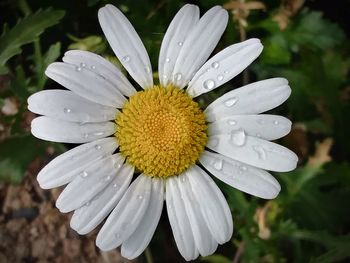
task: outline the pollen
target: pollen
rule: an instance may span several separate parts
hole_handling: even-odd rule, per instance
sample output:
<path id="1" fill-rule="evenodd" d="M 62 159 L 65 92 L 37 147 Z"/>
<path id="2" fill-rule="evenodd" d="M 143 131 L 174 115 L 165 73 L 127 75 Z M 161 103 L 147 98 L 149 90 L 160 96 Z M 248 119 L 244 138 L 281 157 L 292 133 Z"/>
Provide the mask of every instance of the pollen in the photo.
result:
<path id="1" fill-rule="evenodd" d="M 206 126 L 204 114 L 197 103 L 182 90 L 171 85 L 166 87 L 155 86 L 137 93 L 129 98 L 116 120 L 117 126 L 117 131 L 115 135 L 120 146 L 120 153 L 125 156 L 128 163 L 134 166 L 141 172 L 150 176 L 164 178 L 180 174 L 197 161 L 207 142 Z"/>

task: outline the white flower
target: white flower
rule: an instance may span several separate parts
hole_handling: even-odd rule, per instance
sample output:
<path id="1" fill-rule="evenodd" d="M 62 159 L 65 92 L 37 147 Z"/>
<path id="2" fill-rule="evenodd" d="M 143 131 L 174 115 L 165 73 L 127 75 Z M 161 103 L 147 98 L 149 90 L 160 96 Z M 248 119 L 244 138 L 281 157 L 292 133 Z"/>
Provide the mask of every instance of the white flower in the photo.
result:
<path id="1" fill-rule="evenodd" d="M 281 116 L 259 114 L 283 103 L 289 96 L 291 91 L 286 79 L 276 78 L 261 81 L 230 91 L 213 102 L 203 112 L 192 98 L 212 90 L 227 82 L 244 70 L 264 49 L 258 39 L 252 39 L 227 47 L 206 62 L 223 33 L 228 21 L 227 11 L 216 5 L 200 18 L 198 6 L 185 5 L 173 19 L 162 42 L 159 59 L 160 86 L 154 86 L 150 61 L 144 46 L 128 19 L 115 6 L 107 5 L 99 10 L 99 21 L 107 39 L 117 57 L 130 75 L 145 90 L 138 92 L 114 65 L 94 53 L 76 50 L 66 52 L 61 63 L 53 63 L 46 69 L 46 75 L 69 90 L 45 90 L 32 95 L 28 100 L 29 108 L 32 112 L 43 115 L 32 121 L 33 136 L 50 141 L 83 144 L 57 157 L 41 170 L 38 176 L 40 186 L 46 189 L 68 184 L 57 200 L 56 205 L 62 213 L 74 211 L 70 226 L 82 235 L 90 232 L 107 217 L 106 221 L 98 235 L 96 243 L 101 250 L 110 250 L 120 246 L 122 255 L 130 260 L 141 254 L 150 242 L 159 220 L 165 199 L 169 219 L 177 246 L 182 256 L 187 260 L 214 253 L 218 245 L 230 240 L 233 229 L 231 213 L 222 193 L 207 173 L 242 191 L 266 199 L 276 198 L 281 186 L 266 170 L 283 172 L 292 170 L 296 167 L 297 155 L 285 148 L 269 141 L 282 137 L 290 131 L 291 121 Z M 141 172 L 131 184 L 132 178 L 135 171 Z"/>

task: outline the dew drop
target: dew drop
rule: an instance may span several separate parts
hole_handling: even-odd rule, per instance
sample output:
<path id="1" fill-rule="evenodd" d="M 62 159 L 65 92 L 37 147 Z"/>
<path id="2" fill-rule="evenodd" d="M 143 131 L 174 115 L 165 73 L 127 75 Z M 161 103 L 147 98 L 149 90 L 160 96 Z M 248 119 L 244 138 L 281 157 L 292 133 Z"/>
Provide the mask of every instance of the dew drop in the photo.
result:
<path id="1" fill-rule="evenodd" d="M 91 202 L 88 202 L 84 205 L 86 206 L 90 206 Z"/>
<path id="2" fill-rule="evenodd" d="M 163 74 L 163 79 L 166 80 L 168 78 L 166 74 Z"/>
<path id="3" fill-rule="evenodd" d="M 223 160 L 221 159 L 217 159 L 214 164 L 214 168 L 217 170 L 222 170 L 223 166 Z"/>
<path id="4" fill-rule="evenodd" d="M 167 63 L 171 62 L 170 61 L 170 58 L 166 58 L 165 61 Z"/>
<path id="5" fill-rule="evenodd" d="M 145 67 L 146 72 L 148 73 L 152 72 L 151 71 L 150 67 Z"/>
<path id="6" fill-rule="evenodd" d="M 118 186 L 117 182 L 116 184 L 115 182 L 113 185 L 114 188 L 117 188 Z"/>
<path id="7" fill-rule="evenodd" d="M 224 102 L 225 106 L 230 107 L 231 107 L 237 103 L 238 99 L 235 97 L 233 97 L 229 99 Z"/>
<path id="8" fill-rule="evenodd" d="M 220 74 L 220 75 L 217 76 L 217 78 L 220 82 L 221 81 L 224 79 L 224 76 Z"/>
<path id="9" fill-rule="evenodd" d="M 83 136 L 84 138 L 88 138 L 89 136 L 89 134 L 88 133 L 84 133 Z"/>
<path id="10" fill-rule="evenodd" d="M 180 81 L 182 78 L 182 74 L 180 73 L 176 73 L 174 76 L 174 80 L 176 81 Z"/>
<path id="11" fill-rule="evenodd" d="M 243 146 L 245 143 L 246 139 L 246 135 L 243 129 L 238 130 L 234 131 L 231 134 L 230 140 L 232 144 L 234 144 L 236 146 Z"/>
<path id="12" fill-rule="evenodd" d="M 80 65 L 83 69 L 84 68 L 86 67 L 86 63 L 82 63 L 84 62 L 80 63 Z"/>
<path id="13" fill-rule="evenodd" d="M 182 46 L 183 45 L 183 41 L 182 43 L 181 41 L 177 43 L 179 45 L 177 46 Z"/>
<path id="14" fill-rule="evenodd" d="M 211 65 L 211 67 L 215 69 L 219 68 L 219 63 L 217 62 L 213 62 Z"/>
<path id="15" fill-rule="evenodd" d="M 259 158 L 263 160 L 265 160 L 267 156 L 266 157 L 266 153 L 264 149 L 259 145 L 255 145 L 254 147 L 253 145 L 253 150 L 257 153 Z"/>
<path id="16" fill-rule="evenodd" d="M 279 121 L 275 120 L 274 123 L 276 125 L 280 124 L 279 123 Z"/>
<path id="17" fill-rule="evenodd" d="M 245 166 L 240 166 L 240 170 L 245 171 L 247 170 L 247 167 Z"/>
<path id="18" fill-rule="evenodd" d="M 142 195 L 138 195 L 137 198 L 141 200 L 142 198 L 143 200 L 143 196 Z"/>
<path id="19" fill-rule="evenodd" d="M 260 135 L 262 134 L 258 133 L 257 132 L 256 137 L 260 138 L 262 136 Z"/>
<path id="20" fill-rule="evenodd" d="M 226 122 L 230 125 L 234 125 L 233 126 L 237 124 L 237 122 L 235 121 L 236 120 L 230 119 Z"/>
<path id="21" fill-rule="evenodd" d="M 91 65 L 91 69 L 94 70 L 96 69 L 96 66 L 95 65 Z"/>
<path id="22" fill-rule="evenodd" d="M 75 70 L 79 72 L 82 70 L 82 67 L 78 66 L 77 67 L 76 65 Z"/>
<path id="23" fill-rule="evenodd" d="M 111 178 L 111 176 L 106 176 L 105 179 L 105 181 L 109 181 Z"/>
<path id="24" fill-rule="evenodd" d="M 71 111 L 71 109 L 67 108 L 65 108 L 63 109 L 64 113 L 70 113 Z"/>
<path id="25" fill-rule="evenodd" d="M 98 150 L 100 150 L 102 147 L 99 145 L 95 145 L 95 149 Z"/>
<path id="26" fill-rule="evenodd" d="M 186 177 L 183 176 L 181 179 L 182 182 L 185 182 L 186 181 Z"/>
<path id="27" fill-rule="evenodd" d="M 114 167 L 118 169 L 123 165 L 120 163 L 115 163 L 114 166 Z"/>
<path id="28" fill-rule="evenodd" d="M 96 132 L 94 133 L 93 134 L 93 135 L 98 136 L 100 136 L 104 134 L 104 132 Z"/>
<path id="29" fill-rule="evenodd" d="M 86 178 L 88 175 L 89 174 L 85 171 L 83 171 L 81 175 L 81 177 Z"/>
<path id="30" fill-rule="evenodd" d="M 124 56 L 122 59 L 123 62 L 129 62 L 130 60 L 130 56 L 126 55 L 128 56 Z"/>
<path id="31" fill-rule="evenodd" d="M 228 74 L 230 72 L 226 70 L 225 72 L 224 70 L 224 74 Z"/>
<path id="32" fill-rule="evenodd" d="M 211 79 L 206 80 L 203 84 L 203 87 L 207 90 L 211 90 L 215 88 L 215 82 Z"/>

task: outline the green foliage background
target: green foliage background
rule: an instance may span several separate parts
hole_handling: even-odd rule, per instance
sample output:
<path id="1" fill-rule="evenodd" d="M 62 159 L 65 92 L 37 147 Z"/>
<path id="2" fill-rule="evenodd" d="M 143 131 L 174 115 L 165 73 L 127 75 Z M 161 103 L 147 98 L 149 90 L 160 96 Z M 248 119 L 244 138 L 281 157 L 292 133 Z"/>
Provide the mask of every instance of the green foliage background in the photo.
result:
<path id="1" fill-rule="evenodd" d="M 245 73 L 198 101 L 204 106 L 228 90 L 238 87 L 248 79 L 252 81 L 279 76 L 286 77 L 290 82 L 292 94 L 288 102 L 273 111 L 289 117 L 294 123 L 292 133 L 280 142 L 297 152 L 300 158 L 299 168 L 293 172 L 275 175 L 282 185 L 282 191 L 275 200 L 267 201 L 249 196 L 218 182 L 227 198 L 234 217 L 235 232 L 231 241 L 218 249 L 217 254 L 198 260 L 216 263 L 240 262 L 350 262 L 350 142 L 349 138 L 350 130 L 349 28 L 345 9 L 350 9 L 349 1 L 306 1 L 303 6 L 287 14 L 288 22 L 284 29 L 276 20 L 276 16 L 298 1 L 284 1 L 272 0 L 263 2 L 266 7 L 262 10 L 251 10 L 246 20 L 247 24 L 243 29 L 247 37 L 256 37 L 261 39 L 265 47 L 262 55 Z M 9 184 L 20 184 L 32 160 L 45 158 L 48 146 L 54 147 L 57 155 L 69 146 L 49 143 L 36 139 L 30 135 L 29 123 L 32 117 L 26 108 L 26 101 L 29 95 L 44 88 L 59 87 L 47 79 L 43 73 L 47 65 L 58 59 L 69 49 L 81 49 L 93 51 L 106 57 L 119 66 L 98 25 L 97 9 L 107 3 L 114 3 L 125 13 L 140 35 L 149 53 L 155 72 L 161 42 L 167 27 L 173 16 L 185 2 L 177 0 L 139 1 L 126 0 L 114 1 L 97 0 L 75 1 L 38 1 L 9 1 L 0 2 L 0 22 L 3 26 L 0 42 L 0 138 L 0 180 Z M 167 262 L 169 256 L 162 247 L 170 246 L 179 260 L 173 241 L 167 240 L 159 227 L 149 249 L 155 262 Z M 228 27 L 215 52 L 240 40 L 237 17 L 231 16 Z M 202 12 L 217 4 L 224 4 L 228 1 L 200 0 L 191 2 L 200 6 Z M 16 107 L 15 111 L 8 113 L 3 110 L 10 97 Z"/>

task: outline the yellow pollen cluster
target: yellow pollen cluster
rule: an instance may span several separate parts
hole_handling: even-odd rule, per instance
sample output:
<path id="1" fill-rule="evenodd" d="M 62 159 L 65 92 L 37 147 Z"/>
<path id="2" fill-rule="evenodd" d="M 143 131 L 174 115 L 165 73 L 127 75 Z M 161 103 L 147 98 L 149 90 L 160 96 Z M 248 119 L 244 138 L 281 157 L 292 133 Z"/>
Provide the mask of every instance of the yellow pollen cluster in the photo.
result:
<path id="1" fill-rule="evenodd" d="M 180 174 L 197 161 L 207 142 L 205 117 L 202 111 L 197 104 L 182 90 L 173 86 L 161 87 L 156 86 L 137 93 L 130 97 L 129 101 L 125 103 L 121 113 L 117 117 L 116 122 L 118 127 L 115 135 L 120 146 L 120 151 L 126 158 L 128 163 L 134 166 L 141 172 L 150 176 L 163 178 Z"/>

